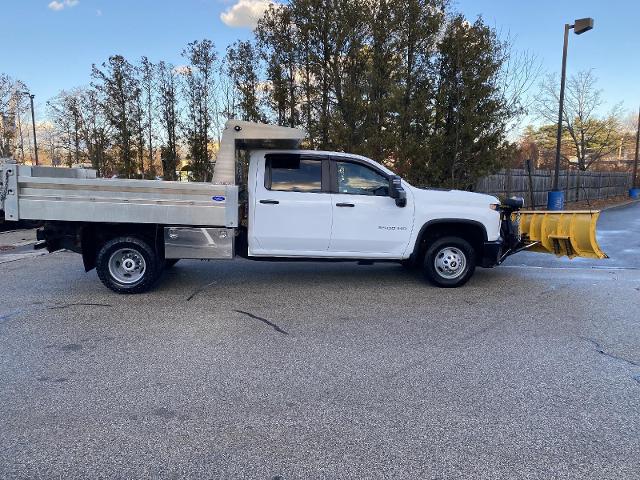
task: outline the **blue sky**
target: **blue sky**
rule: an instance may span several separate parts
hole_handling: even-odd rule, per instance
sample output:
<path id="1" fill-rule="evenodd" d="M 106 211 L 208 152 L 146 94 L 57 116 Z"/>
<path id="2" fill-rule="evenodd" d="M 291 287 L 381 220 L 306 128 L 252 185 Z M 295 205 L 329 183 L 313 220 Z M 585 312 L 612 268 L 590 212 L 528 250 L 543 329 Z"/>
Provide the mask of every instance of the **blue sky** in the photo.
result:
<path id="1" fill-rule="evenodd" d="M 236 39 L 250 37 L 251 15 L 258 11 L 266 0 L 0 0 L 2 48 L 0 52 L 0 71 L 26 82 L 36 95 L 37 105 L 43 107 L 46 100 L 61 90 L 89 83 L 91 63 L 100 63 L 112 54 L 119 53 L 132 60 L 146 54 L 153 62 L 162 59 L 181 64 L 180 51 L 187 42 L 202 38 L 211 38 L 221 50 Z M 568 73 L 593 68 L 609 105 L 623 100 L 626 109 L 634 110 L 640 102 L 640 62 L 636 58 L 640 42 L 636 27 L 640 14 L 640 0 L 601 1 L 591 0 L 457 0 L 453 6 L 471 19 L 481 14 L 487 23 L 513 38 L 517 48 L 536 54 L 545 71 L 558 71 L 561 63 L 563 24 L 577 18 L 590 16 L 595 18 L 595 29 L 580 36 L 570 35 Z"/>

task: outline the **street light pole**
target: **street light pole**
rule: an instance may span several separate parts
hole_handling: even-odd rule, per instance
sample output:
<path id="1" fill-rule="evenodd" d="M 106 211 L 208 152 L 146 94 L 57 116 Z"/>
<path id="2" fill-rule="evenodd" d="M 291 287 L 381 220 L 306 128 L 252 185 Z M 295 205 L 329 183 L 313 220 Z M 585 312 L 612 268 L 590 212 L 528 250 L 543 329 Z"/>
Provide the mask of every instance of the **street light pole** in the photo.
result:
<path id="1" fill-rule="evenodd" d="M 19 92 L 23 95 L 27 95 L 30 99 L 30 103 L 32 120 L 32 127 L 34 143 L 35 160 L 35 164 L 37 167 L 38 163 L 38 151 L 36 133 L 35 121 L 34 104 L 34 99 L 35 95 L 27 91 L 22 91 L 24 92 Z"/>
<path id="2" fill-rule="evenodd" d="M 594 22 L 592 18 L 576 19 L 573 25 L 565 24 L 564 31 L 563 56 L 562 60 L 561 81 L 559 100 L 559 109 L 557 130 L 556 145 L 555 168 L 552 186 L 552 190 L 548 194 L 547 208 L 550 210 L 562 210 L 564 206 L 564 192 L 559 189 L 559 176 L 561 152 L 562 126 L 563 122 L 564 100 L 566 77 L 566 70 L 569 30 L 573 29 L 576 34 L 581 34 L 593 28 Z"/>
<path id="3" fill-rule="evenodd" d="M 569 31 L 573 26 L 565 23 L 564 34 L 563 54 L 562 61 L 561 80 L 559 100 L 559 108 L 556 143 L 555 166 L 552 188 L 553 191 L 559 191 L 559 176 L 561 153 L 561 143 L 563 119 L 564 97 L 565 91 L 567 55 Z"/>
<path id="4" fill-rule="evenodd" d="M 31 110 L 32 122 L 33 136 L 34 140 L 35 162 L 36 167 L 38 164 L 38 152 L 35 121 L 34 104 L 34 99 L 35 95 L 33 94 L 29 94 L 30 100 Z"/>

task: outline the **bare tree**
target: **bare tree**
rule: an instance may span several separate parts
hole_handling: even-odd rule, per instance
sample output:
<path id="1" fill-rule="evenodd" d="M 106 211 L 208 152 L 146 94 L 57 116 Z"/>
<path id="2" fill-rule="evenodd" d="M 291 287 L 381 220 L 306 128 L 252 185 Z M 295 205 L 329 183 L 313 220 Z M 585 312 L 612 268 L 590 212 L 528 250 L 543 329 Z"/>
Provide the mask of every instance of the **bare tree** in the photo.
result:
<path id="1" fill-rule="evenodd" d="M 19 80 L 15 80 L 6 74 L 0 72 L 0 157 L 9 157 L 13 155 L 16 144 L 15 142 L 18 131 L 17 124 L 20 122 L 22 91 L 26 89 L 26 85 Z"/>
<path id="2" fill-rule="evenodd" d="M 81 144 L 82 135 L 81 134 L 81 92 L 78 88 L 71 91 L 62 91 L 55 97 L 47 102 L 47 106 L 49 111 L 49 117 L 55 130 L 55 136 L 59 141 L 62 149 L 66 151 L 66 163 L 70 168 L 74 163 L 79 164 L 83 155 L 83 150 Z"/>
<path id="3" fill-rule="evenodd" d="M 592 71 L 582 71 L 569 78 L 566 87 L 564 107 L 562 116 L 563 120 L 563 125 L 571 140 L 573 153 L 577 159 L 578 170 L 583 171 L 587 170 L 598 161 L 614 152 L 618 148 L 620 124 L 621 104 L 617 104 L 607 113 L 603 114 L 599 113 L 603 105 L 602 90 L 597 88 L 597 80 Z M 536 98 L 537 111 L 542 118 L 552 124 L 556 122 L 559 102 L 559 82 L 555 75 L 549 75 L 542 82 L 539 93 Z"/>
<path id="4" fill-rule="evenodd" d="M 85 146 L 87 155 L 94 169 L 96 169 L 99 176 L 105 176 L 112 173 L 111 157 L 109 150 L 113 129 L 104 112 L 103 107 L 103 101 L 100 97 L 99 91 L 92 89 L 83 89 L 80 94 L 81 131 Z"/>
<path id="5" fill-rule="evenodd" d="M 500 87 L 504 97 L 504 101 L 507 106 L 507 111 L 511 112 L 511 118 L 507 123 L 507 131 L 513 131 L 519 128 L 523 119 L 535 107 L 535 96 L 531 95 L 531 91 L 538 79 L 541 71 L 541 62 L 532 52 L 514 50 L 512 40 L 508 37 L 503 43 L 503 59 L 501 72 L 499 77 Z"/>

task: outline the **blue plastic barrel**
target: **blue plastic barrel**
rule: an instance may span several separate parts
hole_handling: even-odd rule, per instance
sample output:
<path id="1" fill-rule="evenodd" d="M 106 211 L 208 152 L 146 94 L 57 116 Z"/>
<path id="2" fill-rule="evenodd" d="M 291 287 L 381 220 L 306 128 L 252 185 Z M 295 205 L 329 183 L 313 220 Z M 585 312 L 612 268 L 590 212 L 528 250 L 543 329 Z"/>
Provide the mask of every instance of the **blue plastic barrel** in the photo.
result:
<path id="1" fill-rule="evenodd" d="M 563 210 L 564 204 L 564 191 L 549 191 L 548 194 L 547 210 Z"/>
<path id="2" fill-rule="evenodd" d="M 640 199 L 640 188 L 632 188 L 629 190 L 629 194 L 630 198 L 635 199 Z"/>

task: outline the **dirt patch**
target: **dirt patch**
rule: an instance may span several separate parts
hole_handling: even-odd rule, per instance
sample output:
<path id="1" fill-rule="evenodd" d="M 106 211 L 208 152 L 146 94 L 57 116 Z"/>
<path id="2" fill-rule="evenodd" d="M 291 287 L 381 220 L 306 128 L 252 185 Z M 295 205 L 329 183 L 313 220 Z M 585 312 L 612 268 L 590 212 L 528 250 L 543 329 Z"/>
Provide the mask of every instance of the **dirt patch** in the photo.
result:
<path id="1" fill-rule="evenodd" d="M 586 210 L 590 209 L 599 210 L 615 206 L 626 204 L 632 201 L 628 195 L 621 195 L 619 196 L 611 197 L 607 199 L 600 199 L 587 201 L 583 200 L 576 202 L 569 202 L 565 204 L 565 210 Z"/>

